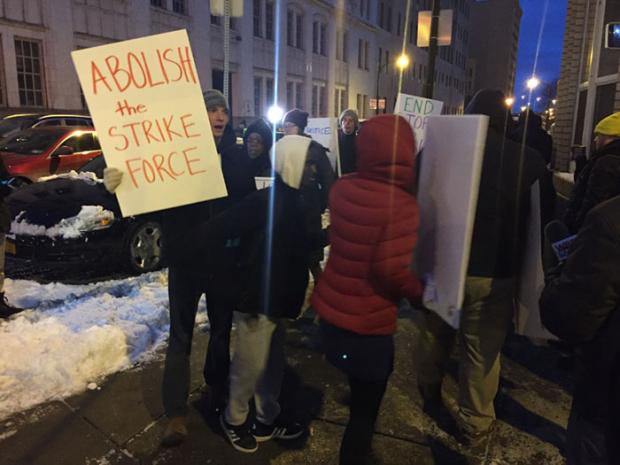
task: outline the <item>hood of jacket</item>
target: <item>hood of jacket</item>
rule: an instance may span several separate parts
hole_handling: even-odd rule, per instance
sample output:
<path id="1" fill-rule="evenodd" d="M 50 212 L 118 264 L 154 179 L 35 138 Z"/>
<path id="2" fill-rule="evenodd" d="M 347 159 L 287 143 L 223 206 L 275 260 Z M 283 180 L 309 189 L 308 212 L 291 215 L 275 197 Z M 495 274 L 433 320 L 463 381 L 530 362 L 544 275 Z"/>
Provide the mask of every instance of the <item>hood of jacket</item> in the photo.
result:
<path id="1" fill-rule="evenodd" d="M 309 147 L 312 141 L 311 138 L 298 135 L 288 135 L 279 140 L 276 144 L 275 149 L 275 170 L 285 184 L 295 189 L 299 189 L 300 187 Z"/>
<path id="2" fill-rule="evenodd" d="M 613 155 L 620 156 L 620 138 L 611 142 L 599 149 L 593 152 L 590 159 L 595 159 L 607 155 Z"/>
<path id="3" fill-rule="evenodd" d="M 272 130 L 268 123 L 261 118 L 259 118 L 247 127 L 243 138 L 244 140 L 244 145 L 248 146 L 247 145 L 247 139 L 251 133 L 256 133 L 260 135 L 263 140 L 264 148 L 264 153 L 260 155 L 261 157 L 266 155 L 268 157 L 273 142 L 272 140 L 273 136 L 272 134 Z"/>
<path id="4" fill-rule="evenodd" d="M 360 177 L 374 179 L 407 188 L 413 184 L 416 147 L 415 139 L 411 127 L 403 117 L 391 114 L 386 114 L 371 118 L 364 123 L 357 137 L 357 172 Z"/>
<path id="5" fill-rule="evenodd" d="M 507 125 L 510 121 L 508 109 L 506 106 L 504 94 L 500 90 L 482 89 L 476 93 L 465 109 L 464 114 L 481 114 L 489 116 L 489 126 L 503 134 Z"/>

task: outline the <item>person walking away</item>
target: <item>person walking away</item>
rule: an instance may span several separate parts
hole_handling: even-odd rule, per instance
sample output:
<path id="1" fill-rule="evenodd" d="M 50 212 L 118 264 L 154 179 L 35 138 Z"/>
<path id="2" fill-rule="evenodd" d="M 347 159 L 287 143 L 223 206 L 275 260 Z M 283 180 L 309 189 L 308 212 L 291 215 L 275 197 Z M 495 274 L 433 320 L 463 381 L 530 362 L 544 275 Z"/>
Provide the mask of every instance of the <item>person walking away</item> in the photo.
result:
<path id="1" fill-rule="evenodd" d="M 474 455 L 485 452 L 495 419 L 494 400 L 498 390 L 500 370 L 500 352 L 513 317 L 516 291 L 516 278 L 519 272 L 521 252 L 524 242 L 531 186 L 545 175 L 545 166 L 542 158 L 528 148 L 520 146 L 505 136 L 507 112 L 502 92 L 484 89 L 476 94 L 466 109 L 466 114 L 484 114 L 489 116 L 489 124 L 483 161 L 469 263 L 465 286 L 465 295 L 458 332 L 459 342 L 459 387 L 456 417 L 459 430 L 459 438 Z M 454 341 L 455 331 L 434 312 L 425 311 L 422 318 L 420 339 L 416 350 L 418 369 L 418 386 L 426 412 L 436 417 L 442 407 L 441 386 L 446 365 Z"/>
<path id="2" fill-rule="evenodd" d="M 593 208 L 586 216 L 584 224 L 571 246 L 569 255 L 565 263 L 547 272 L 547 283 L 540 298 L 541 318 L 546 327 L 559 338 L 575 345 L 576 363 L 575 385 L 572 405 L 568 424 L 566 451 L 567 465 L 611 465 L 620 463 L 620 371 L 620 279 L 620 195 Z"/>
<path id="3" fill-rule="evenodd" d="M 418 303 L 423 292 L 422 285 L 410 268 L 413 251 L 417 239 L 418 207 L 409 190 L 414 178 L 415 139 L 412 130 L 404 118 L 396 115 L 380 115 L 367 121 L 359 134 L 357 172 L 339 179 L 334 186 L 330 198 L 331 227 L 330 231 L 331 249 L 325 270 L 312 295 L 311 302 L 320 317 L 327 359 L 347 375 L 351 392 L 350 417 L 340 447 L 340 465 L 364 465 L 370 460 L 373 431 L 390 374 L 393 368 L 394 350 L 393 334 L 396 330 L 397 303 L 402 297 Z"/>
<path id="4" fill-rule="evenodd" d="M 11 177 L 6 168 L 2 159 L 0 159 L 0 318 L 5 319 L 24 310 L 24 309 L 10 305 L 4 291 L 5 271 L 6 236 L 10 229 L 10 212 L 4 200 L 6 196 L 10 193 L 10 189 L 8 185 Z"/>
<path id="5" fill-rule="evenodd" d="M 227 439 L 236 450 L 247 453 L 256 451 L 259 443 L 273 438 L 294 439 L 302 435 L 304 431 L 300 424 L 283 422 L 280 415 L 281 409 L 278 401 L 285 367 L 284 339 L 286 321 L 299 316 L 308 282 L 308 266 L 310 254 L 313 248 L 305 228 L 301 189 L 311 181 L 315 163 L 309 152 L 310 139 L 299 136 L 288 136 L 277 142 L 275 152 L 275 180 L 271 187 L 257 191 L 232 208 L 212 219 L 203 229 L 206 240 L 211 241 L 231 236 L 240 236 L 248 246 L 248 263 L 244 290 L 235 313 L 238 341 L 231 365 L 229 403 L 219 419 Z M 256 408 L 256 419 L 249 419 L 249 403 L 253 398 Z"/>
<path id="6" fill-rule="evenodd" d="M 316 160 L 314 180 L 302 189 L 304 208 L 308 230 L 322 232 L 322 214 L 326 211 L 331 188 L 336 178 L 334 171 L 328 158 L 324 147 L 312 139 L 309 150 L 311 159 Z M 286 135 L 299 135 L 310 138 L 304 131 L 308 122 L 308 113 L 298 109 L 292 109 L 283 116 L 283 127 Z M 316 283 L 322 272 L 320 264 L 324 258 L 324 247 L 327 243 L 327 234 L 323 232 L 323 244 L 317 243 L 317 247 L 310 261 L 310 270 Z"/>
<path id="7" fill-rule="evenodd" d="M 270 177 L 272 174 L 270 155 L 270 151 L 273 143 L 272 136 L 272 127 L 264 120 L 260 118 L 248 126 L 244 136 L 244 144 L 245 152 L 250 160 L 250 169 L 255 177 Z"/>
<path id="8" fill-rule="evenodd" d="M 165 413 L 169 420 L 161 441 L 162 445 L 167 447 L 179 445 L 187 435 L 187 404 L 190 382 L 190 358 L 195 318 L 200 297 L 205 293 L 210 327 L 210 336 L 203 373 L 206 383 L 209 387 L 208 410 L 214 412 L 220 411 L 225 403 L 230 363 L 230 335 L 233 311 L 240 291 L 240 250 L 238 238 L 227 238 L 209 247 L 202 246 L 200 227 L 212 216 L 229 208 L 256 189 L 247 158 L 236 144 L 234 132 L 229 124 L 229 109 L 226 99 L 219 91 L 212 89 L 204 92 L 204 96 L 211 128 L 219 154 L 228 197 L 173 208 L 163 212 L 163 226 L 165 253 L 168 264 L 168 288 L 170 307 L 170 331 L 163 376 L 162 394 Z M 122 172 L 108 167 L 104 172 L 104 181 L 108 190 L 112 193 L 121 182 Z"/>
<path id="9" fill-rule="evenodd" d="M 543 159 L 544 163 L 547 167 L 546 174 L 540 181 L 541 225 L 543 229 L 550 222 L 554 220 L 555 214 L 556 192 L 553 183 L 553 172 L 550 167 L 553 151 L 553 142 L 551 136 L 542 128 L 543 120 L 539 115 L 528 109 L 522 112 L 519 117 L 519 123 L 513 134 L 516 142 L 525 145 L 537 153 Z"/>
<path id="10" fill-rule="evenodd" d="M 586 215 L 592 208 L 602 202 L 620 194 L 620 112 L 616 112 L 600 121 L 596 126 L 594 131 L 595 137 L 594 143 L 595 149 L 584 167 L 580 172 L 575 183 L 563 220 L 566 225 L 573 234 L 577 233 L 584 221 Z"/>
<path id="11" fill-rule="evenodd" d="M 339 127 L 338 134 L 340 170 L 339 175 L 344 175 L 356 171 L 356 142 L 357 132 L 359 128 L 359 119 L 357 113 L 351 109 L 346 109 L 341 114 L 339 118 Z"/>

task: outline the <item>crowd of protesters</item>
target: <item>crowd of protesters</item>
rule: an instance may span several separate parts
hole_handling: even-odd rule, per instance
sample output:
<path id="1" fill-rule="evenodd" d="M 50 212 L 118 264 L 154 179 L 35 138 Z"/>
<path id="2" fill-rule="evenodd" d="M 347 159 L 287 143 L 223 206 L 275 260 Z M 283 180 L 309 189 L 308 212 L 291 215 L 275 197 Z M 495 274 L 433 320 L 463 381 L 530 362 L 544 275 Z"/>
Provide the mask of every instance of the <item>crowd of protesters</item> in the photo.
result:
<path id="1" fill-rule="evenodd" d="M 511 326 L 533 192 L 539 192 L 541 223 L 549 235 L 541 244 L 547 257 L 558 238 L 549 231 L 560 229 L 571 243 L 568 256 L 545 261 L 546 286 L 540 299 L 541 319 L 548 330 L 573 345 L 576 359 L 576 385 L 569 423 L 566 453 L 568 465 L 609 464 L 620 462 L 620 253 L 620 112 L 604 118 L 595 128 L 594 151 L 579 174 L 562 223 L 552 222 L 556 212 L 552 173 L 552 141 L 537 114 L 525 111 L 514 126 L 501 91 L 483 89 L 474 96 L 464 113 L 488 115 L 489 119 L 460 324 L 455 330 L 421 303 L 425 284 L 411 268 L 420 217 L 414 194 L 417 146 L 411 126 L 401 116 L 385 114 L 361 123 L 356 112 L 347 108 L 338 119 L 339 156 L 333 166 L 324 147 L 305 134 L 309 113 L 295 108 L 285 114 L 280 124 L 285 135 L 277 141 L 275 128 L 260 117 L 244 129 L 242 145 L 235 140 L 227 99 L 213 88 L 203 93 L 228 196 L 163 211 L 163 223 L 168 270 L 170 329 L 163 376 L 162 398 L 168 422 L 160 443 L 165 447 L 177 446 L 186 438 L 190 376 L 190 359 L 198 301 L 205 294 L 211 332 L 204 366 L 205 404 L 210 414 L 217 415 L 224 435 L 236 450 L 251 454 L 260 443 L 271 439 L 292 440 L 306 433 L 306 427 L 283 414 L 279 400 L 286 361 L 284 340 L 287 322 L 301 315 L 311 275 L 315 285 L 309 303 L 318 316 L 326 360 L 344 373 L 350 386 L 350 417 L 340 447 L 340 465 L 373 464 L 372 435 L 394 363 L 394 341 L 399 303 L 406 298 L 421 314 L 420 338 L 416 343 L 417 384 L 425 412 L 437 419 L 446 412 L 441 388 L 446 364 L 458 339 L 458 397 L 454 417 L 456 438 L 475 454 L 487 447 L 496 422 L 494 403 L 499 387 L 501 350 Z M 121 172 L 110 167 L 104 171 L 104 185 L 112 194 L 124 179 Z M 0 262 L 0 317 L 6 318 L 20 310 L 9 306 L 2 290 L 3 266 Z M 0 203 L 0 259 L 2 254 L 7 222 Z M 231 327 L 235 321 L 238 341 L 231 361 Z M 329 209 L 329 230 L 324 229 L 323 214 Z M 323 250 L 329 244 L 331 250 L 325 265 Z"/>

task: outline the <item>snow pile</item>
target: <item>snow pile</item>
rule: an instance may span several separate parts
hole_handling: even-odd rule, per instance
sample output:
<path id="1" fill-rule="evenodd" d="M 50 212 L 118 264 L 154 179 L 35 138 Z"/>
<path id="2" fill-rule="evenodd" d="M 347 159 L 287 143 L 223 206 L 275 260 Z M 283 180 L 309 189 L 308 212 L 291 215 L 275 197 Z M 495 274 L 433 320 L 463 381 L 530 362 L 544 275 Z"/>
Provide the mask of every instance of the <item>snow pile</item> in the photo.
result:
<path id="1" fill-rule="evenodd" d="M 65 173 L 54 175 L 47 176 L 38 178 L 37 182 L 45 182 L 54 179 L 62 178 L 67 179 L 78 180 L 82 180 L 90 184 L 103 183 L 103 180 L 97 177 L 95 173 L 91 172 L 81 172 L 79 173 L 74 170 Z"/>
<path id="2" fill-rule="evenodd" d="M 101 229 L 113 222 L 115 217 L 114 213 L 105 209 L 99 205 L 84 205 L 76 216 L 62 219 L 59 223 L 48 228 L 43 226 L 30 224 L 27 220 L 22 219 L 24 212 L 20 212 L 11 223 L 11 233 L 16 235 L 39 236 L 47 236 L 51 238 L 60 238 L 69 239 L 81 237 L 83 232 Z"/>
<path id="3" fill-rule="evenodd" d="M 67 285 L 56 283 L 43 285 L 30 281 L 7 281 L 5 287 L 11 303 L 29 309 L 0 324 L 0 419 L 48 400 L 63 398 L 86 390 L 89 384 L 99 384 L 106 375 L 129 367 L 137 362 L 150 360 L 160 354 L 158 350 L 167 337 L 169 322 L 166 272 L 160 271 L 126 279 L 85 285 Z M 199 324 L 207 319 L 203 299 L 198 319 Z"/>

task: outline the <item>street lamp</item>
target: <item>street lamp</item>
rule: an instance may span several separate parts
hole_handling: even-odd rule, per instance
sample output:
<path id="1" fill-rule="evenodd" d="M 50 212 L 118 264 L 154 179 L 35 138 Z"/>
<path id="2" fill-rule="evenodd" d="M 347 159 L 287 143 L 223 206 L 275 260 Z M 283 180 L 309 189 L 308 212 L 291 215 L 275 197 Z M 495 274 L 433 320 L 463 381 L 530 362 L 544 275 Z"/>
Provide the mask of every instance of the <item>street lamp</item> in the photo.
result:
<path id="1" fill-rule="evenodd" d="M 506 106 L 510 108 L 514 103 L 514 99 L 513 97 L 509 97 L 505 99 L 505 102 Z"/>
<path id="2" fill-rule="evenodd" d="M 541 83 L 541 82 L 537 77 L 533 76 L 527 81 L 527 83 L 526 84 L 528 89 L 531 91 L 537 88 Z"/>
<path id="3" fill-rule="evenodd" d="M 276 105 L 272 105 L 268 110 L 267 113 L 267 117 L 268 119 L 274 126 L 281 121 L 282 118 L 284 113 L 283 109 Z"/>
<path id="4" fill-rule="evenodd" d="M 405 70 L 404 69 L 408 67 L 410 63 L 410 59 L 409 58 L 406 54 L 402 53 L 403 54 L 399 55 L 396 61 L 396 65 L 401 72 Z"/>
<path id="5" fill-rule="evenodd" d="M 541 97 L 537 97 L 536 100 L 536 102 L 540 102 L 541 101 Z"/>
<path id="6" fill-rule="evenodd" d="M 379 84 L 381 72 L 389 66 L 389 62 L 381 63 L 381 56 L 379 56 L 379 59 L 377 71 L 376 89 L 375 100 L 375 115 L 377 115 L 379 110 Z M 402 72 L 406 68 L 410 65 L 410 59 L 405 53 L 401 53 L 397 58 L 395 64 L 398 69 Z"/>
<path id="7" fill-rule="evenodd" d="M 527 107 L 525 106 L 521 106 L 520 111 L 521 109 L 521 113 L 522 112 L 526 111 Z"/>

